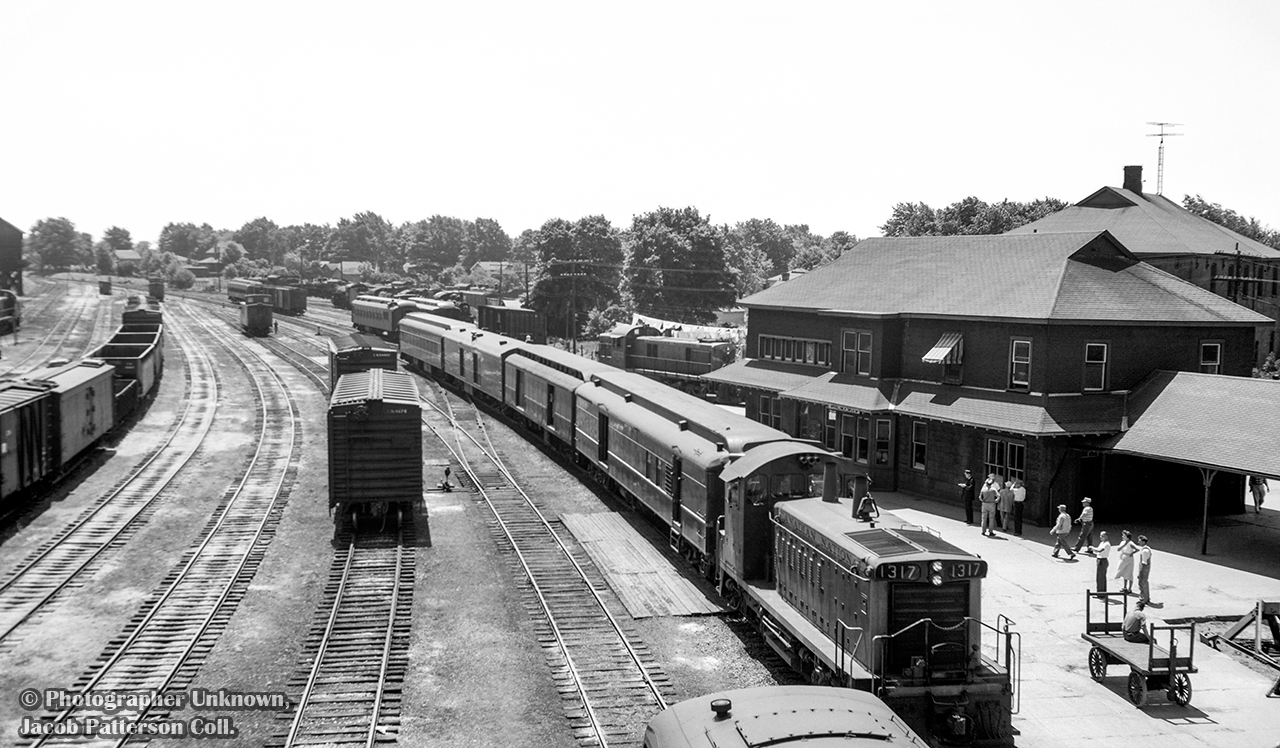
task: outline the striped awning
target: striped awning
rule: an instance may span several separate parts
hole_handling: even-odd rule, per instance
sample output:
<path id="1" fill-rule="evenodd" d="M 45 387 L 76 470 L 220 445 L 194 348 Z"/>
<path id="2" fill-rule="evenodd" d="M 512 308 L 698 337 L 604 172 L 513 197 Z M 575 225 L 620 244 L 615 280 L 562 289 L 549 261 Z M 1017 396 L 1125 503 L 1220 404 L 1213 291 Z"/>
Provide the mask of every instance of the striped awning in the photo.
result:
<path id="1" fill-rule="evenodd" d="M 960 364 L 963 351 L 963 333 L 944 333 L 939 340 L 922 359 L 923 363 L 938 364 L 943 363 Z"/>

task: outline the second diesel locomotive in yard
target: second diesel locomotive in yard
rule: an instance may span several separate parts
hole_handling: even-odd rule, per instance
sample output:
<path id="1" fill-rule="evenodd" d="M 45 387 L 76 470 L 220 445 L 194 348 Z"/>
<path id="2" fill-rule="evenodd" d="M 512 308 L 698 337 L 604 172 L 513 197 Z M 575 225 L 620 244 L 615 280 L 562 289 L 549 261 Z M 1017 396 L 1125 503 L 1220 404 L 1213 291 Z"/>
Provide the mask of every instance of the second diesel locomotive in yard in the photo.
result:
<path id="1" fill-rule="evenodd" d="M 404 363 L 442 379 L 516 417 L 625 499 L 643 508 L 667 529 L 671 546 L 717 583 L 728 601 L 752 621 L 769 645 L 814 682 L 868 690 L 879 696 L 913 728 L 936 745 L 1012 746 L 1011 718 L 1020 655 L 1018 634 L 982 621 L 981 588 L 986 562 L 926 529 L 855 508 L 851 489 L 863 472 L 851 460 L 647 378 L 553 348 L 519 341 L 469 326 L 425 323 L 420 315 L 399 348 Z"/>
<path id="2" fill-rule="evenodd" d="M 635 372 L 687 391 L 698 393 L 706 391 L 706 383 L 700 376 L 732 363 L 736 358 L 736 348 L 733 342 L 718 340 L 705 340 L 665 336 L 652 326 L 622 324 L 599 336 L 597 358 L 617 368 Z"/>

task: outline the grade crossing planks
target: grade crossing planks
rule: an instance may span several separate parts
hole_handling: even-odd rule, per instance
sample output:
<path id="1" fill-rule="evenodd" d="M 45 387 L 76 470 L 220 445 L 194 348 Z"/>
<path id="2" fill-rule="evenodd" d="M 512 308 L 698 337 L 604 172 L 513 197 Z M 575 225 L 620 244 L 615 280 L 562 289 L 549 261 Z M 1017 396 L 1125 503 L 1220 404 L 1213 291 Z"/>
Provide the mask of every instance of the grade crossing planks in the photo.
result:
<path id="1" fill-rule="evenodd" d="M 653 544 L 632 527 L 623 516 L 611 513 L 567 514 L 561 516 L 562 523 L 571 531 L 599 569 L 604 572 L 611 586 L 632 617 L 711 615 L 726 611 L 694 583 L 682 576 L 669 559 L 656 549 Z"/>

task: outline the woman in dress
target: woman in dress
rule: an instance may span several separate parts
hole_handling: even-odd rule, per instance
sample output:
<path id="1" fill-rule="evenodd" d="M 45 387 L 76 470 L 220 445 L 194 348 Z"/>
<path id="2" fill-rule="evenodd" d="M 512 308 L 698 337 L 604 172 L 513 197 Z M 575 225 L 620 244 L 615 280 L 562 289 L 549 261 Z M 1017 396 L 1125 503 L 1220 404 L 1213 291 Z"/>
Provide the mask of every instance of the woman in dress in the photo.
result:
<path id="1" fill-rule="evenodd" d="M 1138 546 L 1132 541 L 1130 531 L 1124 530 L 1120 542 L 1113 548 L 1119 554 L 1119 562 L 1114 578 L 1122 581 L 1122 592 L 1127 594 L 1131 593 L 1135 575 L 1134 555 L 1139 551 Z"/>

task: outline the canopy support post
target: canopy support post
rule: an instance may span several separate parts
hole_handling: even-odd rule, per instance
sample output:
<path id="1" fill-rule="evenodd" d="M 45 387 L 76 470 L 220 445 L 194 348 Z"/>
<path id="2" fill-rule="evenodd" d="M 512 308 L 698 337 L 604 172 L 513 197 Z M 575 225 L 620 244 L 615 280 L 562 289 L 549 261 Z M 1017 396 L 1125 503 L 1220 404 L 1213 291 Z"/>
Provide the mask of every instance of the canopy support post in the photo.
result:
<path id="1" fill-rule="evenodd" d="M 1207 555 L 1208 524 L 1210 495 L 1210 488 L 1212 483 L 1218 472 L 1216 469 L 1200 467 L 1204 489 L 1202 539 L 1201 555 Z"/>

